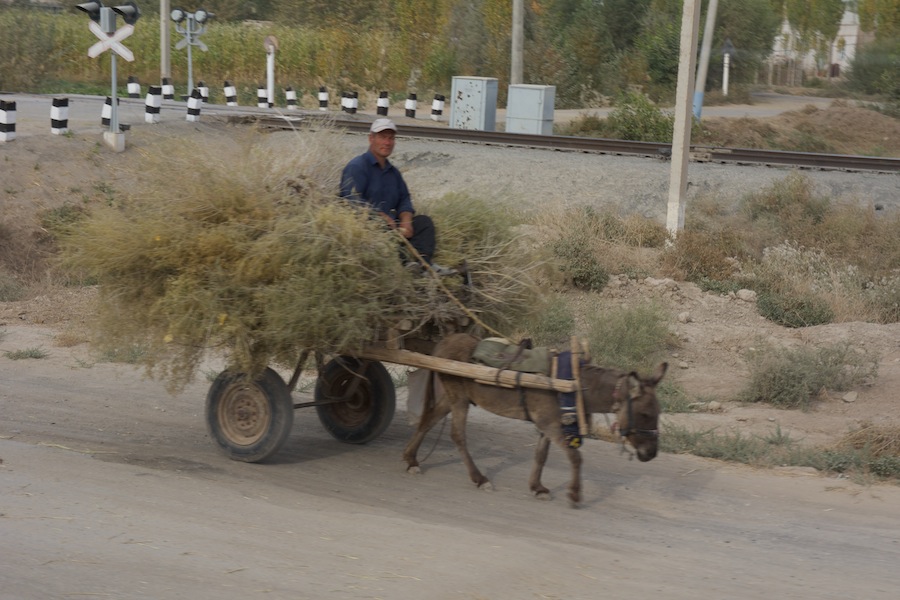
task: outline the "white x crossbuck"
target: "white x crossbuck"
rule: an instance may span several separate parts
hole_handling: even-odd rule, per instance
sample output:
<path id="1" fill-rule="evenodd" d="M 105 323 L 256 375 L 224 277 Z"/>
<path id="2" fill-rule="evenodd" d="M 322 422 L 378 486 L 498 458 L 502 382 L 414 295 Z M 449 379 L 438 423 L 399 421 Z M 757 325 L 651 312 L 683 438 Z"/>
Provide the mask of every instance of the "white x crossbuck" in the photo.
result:
<path id="1" fill-rule="evenodd" d="M 111 50 L 126 60 L 130 62 L 134 61 L 134 56 L 131 50 L 124 46 L 120 42 L 131 35 L 134 31 L 134 27 L 129 24 L 123 26 L 112 34 L 106 34 L 98 23 L 92 21 L 89 25 L 90 29 L 100 40 L 89 48 L 88 55 L 91 58 L 95 58 L 107 50 Z"/>

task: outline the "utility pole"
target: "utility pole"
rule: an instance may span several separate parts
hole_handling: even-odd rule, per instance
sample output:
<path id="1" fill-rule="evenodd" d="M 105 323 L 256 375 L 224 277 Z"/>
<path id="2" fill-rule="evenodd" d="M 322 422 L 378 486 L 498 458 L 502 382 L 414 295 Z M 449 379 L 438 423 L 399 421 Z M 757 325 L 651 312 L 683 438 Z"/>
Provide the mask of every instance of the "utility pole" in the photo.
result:
<path id="1" fill-rule="evenodd" d="M 691 109 L 691 94 L 696 64 L 700 10 L 700 0 L 684 0 L 680 40 L 679 65 L 676 92 L 676 102 L 670 174 L 670 180 L 666 222 L 667 230 L 674 236 L 684 228 L 684 205 L 687 186 L 687 178 L 692 120 Z"/>
<path id="2" fill-rule="evenodd" d="M 171 45 L 169 19 L 170 11 L 170 0 L 160 0 L 160 57 L 161 61 L 160 68 L 160 82 L 164 78 L 171 78 L 171 58 L 170 49 Z"/>
<path id="3" fill-rule="evenodd" d="M 695 118 L 700 119 L 701 115 L 707 75 L 717 10 L 718 0 L 709 0 L 698 68 L 695 86 L 693 105 L 693 114 Z"/>
<path id="4" fill-rule="evenodd" d="M 512 27 L 511 38 L 512 42 L 511 53 L 511 58 L 510 85 L 523 84 L 524 21 L 524 0 L 512 0 Z"/>

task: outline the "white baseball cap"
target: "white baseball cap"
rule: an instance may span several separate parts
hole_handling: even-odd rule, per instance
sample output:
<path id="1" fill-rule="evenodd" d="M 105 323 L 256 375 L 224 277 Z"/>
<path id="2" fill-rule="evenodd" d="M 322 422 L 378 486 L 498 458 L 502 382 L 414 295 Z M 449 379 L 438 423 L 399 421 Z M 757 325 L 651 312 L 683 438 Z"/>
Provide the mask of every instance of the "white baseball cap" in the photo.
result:
<path id="1" fill-rule="evenodd" d="M 372 133 L 377 133 L 386 130 L 390 129 L 396 132 L 397 128 L 393 121 L 389 119 L 385 118 L 379 118 L 374 121 L 371 126 L 370 131 Z"/>

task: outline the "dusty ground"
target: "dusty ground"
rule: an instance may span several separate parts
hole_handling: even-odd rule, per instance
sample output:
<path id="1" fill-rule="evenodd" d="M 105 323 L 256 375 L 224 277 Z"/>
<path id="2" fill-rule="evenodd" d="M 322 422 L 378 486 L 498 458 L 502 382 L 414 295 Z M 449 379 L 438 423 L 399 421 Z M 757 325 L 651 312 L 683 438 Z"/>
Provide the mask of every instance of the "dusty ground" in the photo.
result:
<path id="1" fill-rule="evenodd" d="M 474 412 L 469 447 L 498 490 L 481 494 L 470 487 L 446 432 L 422 448 L 434 448 L 421 478 L 405 475 L 398 458 L 409 433 L 402 396 L 397 416 L 385 435 L 366 447 L 345 446 L 326 436 L 312 412 L 298 411 L 292 437 L 272 465 L 235 464 L 218 454 L 204 429 L 203 400 L 208 383 L 200 380 L 175 397 L 128 365 L 100 362 L 83 343 L 82 322 L 91 291 L 46 285 L 36 297 L 0 304 L 0 352 L 42 348 L 47 358 L 14 360 L 0 353 L 0 599 L 101 597 L 118 598 L 563 598 L 630 597 L 639 592 L 665 598 L 897 598 L 900 591 L 894 572 L 900 558 L 900 488 L 894 485 L 866 486 L 801 470 L 762 471 L 685 456 L 665 455 L 646 465 L 627 461 L 613 444 L 593 440 L 585 446 L 585 507 L 575 512 L 563 502 L 567 470 L 554 452 L 544 480 L 558 498 L 546 504 L 529 498 L 526 483 L 534 436 L 530 426 Z M 765 434 L 775 427 L 806 443 L 827 444 L 862 422 L 900 425 L 896 388 L 900 382 L 900 325 L 839 324 L 798 330 L 781 329 L 758 316 L 751 302 L 704 293 L 688 283 L 632 281 L 605 292 L 624 303 L 651 296 L 662 298 L 680 318 L 675 328 L 682 345 L 671 357 L 670 377 L 700 402 L 717 400 L 722 410 L 675 417 L 682 423 Z M 0 247 L 7 265 L 33 275 L 43 270 L 41 232 L 30 225 L 39 211 L 75 197 L 101 199 L 117 182 L 115 165 L 130 155 L 110 156 L 96 142 L 96 131 L 63 138 L 30 134 L 0 148 L 3 213 Z M 823 344 L 846 340 L 881 354 L 879 378 L 853 396 L 827 395 L 809 413 L 741 406 L 731 401 L 748 376 L 742 354 L 761 339 L 783 344 Z M 179 124 L 168 130 L 171 135 L 223 134 L 221 126 Z M 137 129 L 128 135 L 135 151 L 153 142 Z"/>

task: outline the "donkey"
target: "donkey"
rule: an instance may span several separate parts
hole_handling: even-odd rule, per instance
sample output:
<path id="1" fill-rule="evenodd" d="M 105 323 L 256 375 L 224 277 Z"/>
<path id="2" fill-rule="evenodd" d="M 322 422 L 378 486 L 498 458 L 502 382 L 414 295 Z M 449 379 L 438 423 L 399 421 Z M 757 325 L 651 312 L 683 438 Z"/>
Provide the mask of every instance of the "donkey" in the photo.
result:
<path id="1" fill-rule="evenodd" d="M 445 392 L 436 398 L 431 392 L 416 431 L 404 449 L 403 457 L 409 473 L 421 473 L 417 453 L 428 431 L 446 415 L 452 412 L 451 435 L 474 483 L 481 489 L 491 489 L 490 481 L 478 469 L 467 449 L 465 427 L 470 403 L 501 416 L 532 421 L 540 433 L 529 482 L 531 492 L 538 498 L 550 498 L 550 491 L 540 482 L 551 442 L 555 442 L 566 454 L 571 464 L 571 481 L 568 492 L 569 503 L 576 507 L 581 500 L 581 453 L 567 441 L 563 428 L 557 392 L 537 389 L 510 389 L 482 383 L 459 376 L 437 374 Z M 658 419 L 660 407 L 654 390 L 666 372 L 668 365 L 664 362 L 659 365 L 651 377 L 642 379 L 637 373 L 604 368 L 589 364 L 581 367 L 580 379 L 586 413 L 616 413 L 617 429 L 623 443 L 630 443 L 641 462 L 651 461 L 658 453 Z M 469 362 L 479 340 L 468 334 L 453 334 L 443 339 L 435 348 L 433 356 L 465 362 Z"/>

